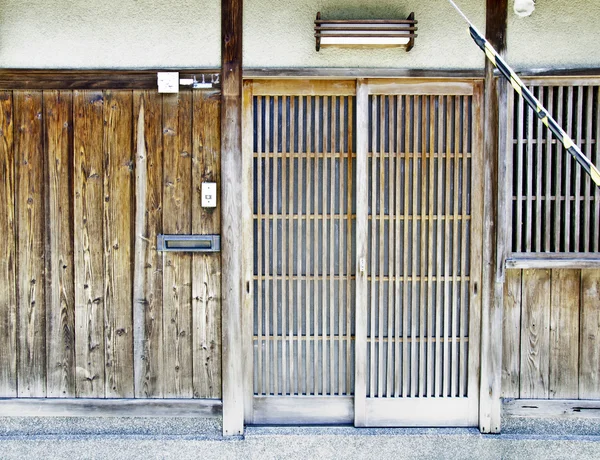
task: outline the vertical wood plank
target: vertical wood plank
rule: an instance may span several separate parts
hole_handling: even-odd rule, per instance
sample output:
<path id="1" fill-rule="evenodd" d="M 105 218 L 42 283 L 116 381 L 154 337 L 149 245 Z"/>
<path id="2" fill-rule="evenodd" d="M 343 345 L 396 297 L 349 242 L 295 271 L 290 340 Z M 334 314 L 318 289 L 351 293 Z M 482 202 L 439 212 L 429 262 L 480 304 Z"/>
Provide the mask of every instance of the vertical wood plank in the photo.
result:
<path id="1" fill-rule="evenodd" d="M 103 181 L 104 173 L 103 150 L 103 121 L 104 99 L 102 91 L 74 91 L 74 176 L 74 253 L 75 275 L 75 336 L 76 392 L 78 397 L 100 398 L 105 396 L 104 311 L 103 206 Z"/>
<path id="2" fill-rule="evenodd" d="M 435 342 L 434 321 L 434 293 L 433 288 L 434 276 L 440 276 L 435 272 L 434 247 L 435 242 L 434 235 L 435 230 L 434 219 L 434 209 L 436 205 L 434 200 L 436 183 L 435 140 L 436 132 L 435 128 L 436 118 L 436 96 L 430 96 L 429 101 L 429 138 L 427 152 L 427 158 L 429 171 L 428 174 L 429 179 L 428 186 L 429 195 L 428 198 L 428 241 L 427 245 L 428 249 L 427 256 L 427 336 L 427 378 L 426 397 L 434 396 L 433 390 L 435 371 L 435 364 L 433 352 L 433 346 Z"/>
<path id="3" fill-rule="evenodd" d="M 521 290 L 522 276 L 522 270 L 507 270 L 505 275 L 504 296 L 503 354 L 502 375 L 502 397 L 507 398 L 519 398 L 520 384 L 520 366 L 521 326 L 522 294 Z"/>
<path id="4" fill-rule="evenodd" d="M 370 181 L 371 185 L 370 196 L 369 228 L 371 233 L 370 244 L 370 255 L 369 274 L 371 278 L 370 283 L 370 298 L 368 306 L 368 314 L 369 330 L 368 339 L 369 363 L 368 396 L 371 398 L 375 396 L 375 338 L 376 336 L 375 329 L 376 287 L 376 250 L 377 246 L 376 239 L 376 222 L 377 186 L 376 174 L 377 166 L 376 162 L 377 140 L 377 109 L 379 98 L 375 95 L 371 95 L 371 137 L 369 146 L 367 150 L 367 154 L 370 159 L 371 173 Z"/>
<path id="5" fill-rule="evenodd" d="M 406 182 L 406 175 L 403 176 L 401 171 L 402 165 L 401 160 L 403 155 L 402 146 L 402 102 L 403 98 L 400 96 L 395 96 L 396 104 L 396 123 L 393 127 L 396 135 L 395 176 L 395 230 L 395 302 L 394 309 L 395 313 L 394 336 L 395 343 L 394 354 L 394 397 L 399 397 L 401 394 L 402 376 L 401 335 L 401 323 L 403 304 L 401 294 L 404 290 L 402 280 L 405 272 L 401 272 L 401 261 L 405 250 L 402 245 L 401 241 L 401 226 L 405 223 L 401 220 L 402 200 L 402 181 Z"/>
<path id="6" fill-rule="evenodd" d="M 264 140 L 265 144 L 264 155 L 265 160 L 263 189 L 264 203 L 264 245 L 262 254 L 264 254 L 264 334 L 266 339 L 264 345 L 264 362 L 263 364 L 265 372 L 265 392 L 268 396 L 272 394 L 272 372 L 271 357 L 272 341 L 270 313 L 271 305 L 271 298 L 270 289 L 271 283 L 270 274 L 270 270 L 272 251 L 272 245 L 270 223 L 272 216 L 271 208 L 272 204 L 271 197 L 272 189 L 270 183 L 270 168 L 271 158 L 273 150 L 271 146 L 273 142 L 271 134 L 271 106 L 273 98 L 270 96 L 265 96 L 265 122 Z"/>
<path id="7" fill-rule="evenodd" d="M 579 351 L 579 318 L 581 270 L 571 270 L 553 269 L 551 273 L 551 292 L 550 321 L 549 354 L 549 397 L 561 399 L 578 399 Z"/>
<path id="8" fill-rule="evenodd" d="M 16 265 L 17 261 L 15 235 L 15 156 L 13 130 L 14 110 L 12 92 L 3 90 L 0 94 L 0 232 L 3 236 L 0 240 L 0 252 L 3 256 L 0 265 L 0 397 L 17 397 L 17 324 Z"/>
<path id="9" fill-rule="evenodd" d="M 579 385 L 579 399 L 600 399 L 600 269 L 586 269 L 581 271 L 581 314 L 580 318 Z"/>
<path id="10" fill-rule="evenodd" d="M 73 149 L 72 91 L 49 91 L 44 93 L 44 113 L 45 135 L 47 222 L 52 224 L 47 227 L 45 259 L 46 265 L 47 390 L 47 397 L 75 397 L 75 330 L 73 228 L 72 222 L 73 198 L 71 192 L 73 160 Z"/>
<path id="11" fill-rule="evenodd" d="M 427 227 L 428 223 L 426 212 L 427 193 L 428 191 L 426 183 L 427 171 L 426 147 L 427 143 L 427 96 L 422 96 L 420 107 L 421 112 L 420 129 L 420 148 L 415 149 L 418 154 L 420 164 L 419 179 L 421 191 L 421 199 L 419 204 L 418 215 L 420 223 L 419 231 L 420 241 L 418 245 L 420 262 L 419 273 L 419 374 L 419 384 L 418 393 L 421 397 L 426 396 L 426 375 L 427 371 L 426 360 L 427 329 L 426 328 L 428 319 L 426 315 L 427 303 L 426 297 L 427 273 Z M 416 207 L 418 201 L 417 197 L 414 197 Z"/>
<path id="12" fill-rule="evenodd" d="M 42 93 L 15 91 L 14 96 L 16 134 L 15 139 L 15 156 L 17 164 L 17 249 L 18 257 L 17 284 L 18 370 L 18 397 L 46 397 L 46 320 L 45 316 L 44 239 L 45 210 L 44 201 L 44 163 L 42 129 Z"/>
<path id="13" fill-rule="evenodd" d="M 241 305 L 241 281 L 242 249 L 239 243 L 242 239 L 242 191 L 240 178 L 242 177 L 242 118 L 242 20 L 243 2 L 239 0 L 222 0 L 221 43 L 221 79 L 222 85 L 221 102 L 221 194 L 222 250 L 221 254 L 222 268 L 222 297 L 223 345 L 222 349 L 223 377 L 223 435 L 242 434 L 244 413 L 243 400 L 243 389 L 239 384 L 242 378 Z"/>
<path id="14" fill-rule="evenodd" d="M 398 273 L 394 271 L 396 254 L 395 245 L 395 229 L 398 223 L 395 213 L 395 198 L 397 186 L 395 180 L 395 175 L 394 166 L 397 160 L 394 150 L 394 134 L 395 130 L 394 117 L 394 103 L 395 97 L 391 95 L 388 98 L 388 121 L 386 125 L 386 130 L 388 134 L 388 164 L 387 168 L 388 182 L 387 192 L 388 198 L 387 217 L 388 215 L 388 239 L 387 243 L 388 251 L 387 261 L 388 271 L 388 278 L 387 287 L 388 291 L 387 300 L 387 343 L 386 386 L 385 396 L 390 398 L 393 394 L 393 387 L 395 378 L 394 369 L 394 362 L 393 347 L 396 342 L 393 337 L 393 332 L 394 321 L 397 314 L 395 307 L 395 301 L 394 288 L 397 284 Z"/>
<path id="15" fill-rule="evenodd" d="M 593 238 L 594 233 L 591 229 L 590 215 L 593 204 L 590 195 L 590 191 L 593 191 L 599 187 L 591 188 L 592 184 L 589 175 L 582 172 L 584 185 L 583 210 L 583 246 L 582 251 L 593 251 L 590 242 L 590 234 Z M 586 101 L 586 116 L 585 139 L 585 147 L 584 151 L 587 158 L 593 159 L 592 151 L 593 151 L 592 139 L 593 131 L 593 86 L 586 87 L 587 96 Z M 596 234 L 595 240 L 598 241 L 600 235 Z"/>
<path id="16" fill-rule="evenodd" d="M 133 373 L 132 300 L 132 225 L 131 218 L 133 214 L 132 193 L 132 175 L 133 171 L 132 146 L 132 93 L 128 91 L 106 91 L 105 96 L 104 125 L 104 165 L 104 228 L 105 330 L 105 393 L 107 397 L 123 398 L 134 396 Z"/>
<path id="17" fill-rule="evenodd" d="M 368 162 L 367 158 L 368 148 L 368 86 L 365 80 L 358 80 L 357 84 L 356 107 L 357 169 L 356 188 L 356 256 L 356 265 L 355 270 L 356 278 L 355 355 L 355 426 L 366 426 L 366 393 L 367 311 L 367 272 L 365 268 L 368 255 L 367 237 L 368 233 Z"/>
<path id="18" fill-rule="evenodd" d="M 552 248 L 552 235 L 546 234 L 552 225 L 551 220 L 552 203 L 553 193 L 552 188 L 553 168 L 552 170 L 553 163 L 552 132 L 544 127 L 546 144 L 544 153 L 546 164 L 546 177 L 545 200 L 545 219 L 544 226 L 545 230 L 544 241 L 545 239 L 544 251 L 550 252 Z M 554 92 L 552 87 L 548 87 L 546 91 L 548 96 L 546 107 L 554 107 Z M 558 197 L 554 195 L 554 200 L 558 202 Z M 507 181 L 508 185 L 513 182 Z"/>
<path id="19" fill-rule="evenodd" d="M 221 372 L 221 254 L 216 254 L 193 254 L 192 259 L 192 293 L 193 393 L 194 397 L 207 398 L 221 398 Z M 221 102 L 215 94 L 200 92 L 193 92 L 192 158 L 191 231 L 195 234 L 221 234 L 221 200 L 217 199 L 217 206 L 213 208 L 201 208 L 201 182 L 217 182 L 217 194 L 221 187 L 221 135 L 220 126 Z M 180 177 L 182 181 L 190 178 L 181 168 Z M 181 153 L 181 162 L 186 159 Z M 250 341 L 246 346 L 252 346 Z"/>
<path id="20" fill-rule="evenodd" d="M 562 243 L 561 235 L 565 232 L 562 232 L 562 215 L 561 210 L 564 203 L 565 207 L 567 202 L 563 203 L 563 194 L 561 190 L 563 181 L 562 166 L 565 154 L 559 145 L 557 149 L 553 149 L 557 158 L 555 176 L 556 187 L 554 205 L 554 216 L 555 220 L 554 225 L 555 251 L 567 251 Z M 563 88 L 561 85 L 558 89 L 558 113 L 557 120 L 563 120 Z"/>
<path id="21" fill-rule="evenodd" d="M 444 289 L 443 274 L 443 263 L 444 259 L 442 249 L 442 243 L 445 239 L 444 228 L 445 222 L 442 218 L 444 213 L 444 195 L 445 191 L 444 182 L 444 166 L 443 162 L 444 150 L 444 120 L 446 99 L 443 95 L 438 97 L 438 109 L 437 132 L 438 143 L 436 151 L 437 161 L 437 191 L 436 214 L 437 221 L 436 244 L 436 266 L 435 270 L 437 280 L 436 284 L 435 317 L 435 380 L 434 395 L 437 397 L 442 395 L 442 383 L 443 379 L 442 374 L 442 324 L 443 306 L 442 293 Z"/>
<path id="22" fill-rule="evenodd" d="M 562 150 L 561 153 L 564 160 L 564 191 L 565 211 L 563 224 L 564 236 L 564 251 L 567 252 L 573 251 L 571 235 L 571 229 L 573 225 L 571 216 L 573 208 L 575 204 L 572 199 L 573 191 L 571 167 L 578 167 L 572 164 L 571 156 Z M 566 113 L 567 120 L 565 130 L 569 136 L 574 137 L 573 128 L 573 96 L 574 90 L 573 86 L 568 86 L 567 91 L 567 100 Z"/>
<path id="23" fill-rule="evenodd" d="M 522 309 L 521 335 L 521 371 L 520 398 L 549 398 L 549 337 L 550 315 L 550 299 L 551 285 L 550 270 L 524 270 L 522 284 L 522 304 L 527 307 Z"/>
<path id="24" fill-rule="evenodd" d="M 136 201 L 134 277 L 134 343 L 135 393 L 136 397 L 163 397 L 163 320 L 162 316 L 163 298 L 163 255 L 156 250 L 157 235 L 163 232 L 163 212 L 168 215 L 168 210 L 163 209 L 162 96 L 154 91 L 135 91 L 133 96 L 134 112 L 134 137 L 136 169 L 135 196 Z"/>
<path id="25" fill-rule="evenodd" d="M 453 238 L 452 247 L 452 286 L 451 335 L 452 339 L 451 366 L 451 394 L 453 397 L 457 396 L 458 387 L 459 367 L 458 359 L 459 335 L 458 302 L 460 296 L 460 284 L 457 279 L 459 271 L 460 254 L 458 250 L 459 244 L 458 231 L 459 209 L 459 195 L 460 191 L 459 174 L 460 126 L 460 100 L 459 96 L 454 96 L 454 131 L 453 135 L 454 143 L 454 160 L 453 164 L 454 170 L 452 206 L 452 234 Z"/>
<path id="26" fill-rule="evenodd" d="M 576 165 L 575 173 L 573 205 L 573 251 L 578 252 L 582 250 L 580 245 L 581 239 L 581 224 L 582 218 L 581 214 L 582 208 L 582 204 L 580 195 L 581 189 L 581 177 L 584 173 L 580 167 Z M 583 86 L 577 86 L 577 101 L 575 107 L 574 107 L 576 115 L 574 132 L 571 135 L 578 146 L 582 146 L 584 126 L 583 125 Z M 587 250 L 587 248 L 583 248 L 583 252 Z"/>
<path id="27" fill-rule="evenodd" d="M 377 371 L 374 373 L 377 384 L 376 389 L 376 394 L 379 398 L 384 396 L 383 391 L 385 374 L 384 369 L 384 315 L 385 311 L 384 306 L 384 239 L 385 217 L 385 105 L 386 95 L 378 95 L 379 105 L 379 122 L 373 121 L 373 128 L 377 127 L 380 133 L 379 152 L 379 181 L 378 179 L 379 188 L 376 201 L 379 207 L 379 226 L 376 225 L 376 209 L 372 209 L 372 231 L 378 233 L 378 255 L 377 272 L 374 268 L 371 275 L 374 279 L 377 275 L 378 291 L 377 334 L 377 342 L 371 337 L 371 347 L 377 346 Z M 375 322 L 375 312 L 373 308 L 372 322 Z M 377 145 L 373 145 L 373 152 L 377 150 Z M 375 154 L 373 157 L 373 167 L 375 167 Z M 376 385 L 373 381 L 371 385 Z"/>
<path id="28" fill-rule="evenodd" d="M 409 341 L 409 285 L 410 287 L 409 273 L 409 211 L 410 184 L 412 180 L 410 173 L 410 125 L 410 106 L 411 98 L 408 96 L 402 96 L 404 108 L 404 126 L 401 127 L 404 134 L 404 184 L 403 243 L 403 271 L 402 334 L 403 341 L 402 370 L 402 396 L 405 397 L 409 396 L 410 386 L 410 372 L 409 349 L 410 345 L 412 345 Z"/>
<path id="29" fill-rule="evenodd" d="M 193 368 L 192 339 L 193 335 L 190 280 L 191 256 L 186 254 L 165 254 L 163 258 L 164 287 L 163 294 L 164 374 L 164 397 L 177 397 L 184 398 L 193 396 Z M 187 233 L 191 231 L 190 210 L 186 204 L 191 202 L 190 189 L 190 160 L 192 149 L 192 129 L 190 121 L 192 117 L 192 94 L 188 90 L 175 95 L 163 95 L 163 147 L 165 176 L 163 185 L 164 205 L 163 220 L 162 224 L 165 233 Z"/>
<path id="30" fill-rule="evenodd" d="M 292 232 L 292 222 L 289 215 L 288 204 L 288 180 L 287 175 L 288 165 L 290 161 L 289 154 L 287 130 L 288 122 L 287 112 L 288 102 L 292 98 L 285 96 L 282 102 L 282 125 L 283 129 L 282 138 L 282 170 L 281 174 L 282 190 L 282 243 L 281 247 L 282 269 L 282 291 L 281 300 L 282 304 L 281 339 L 282 345 L 281 362 L 282 384 L 281 393 L 284 395 L 289 394 L 288 369 L 288 343 L 287 338 L 288 334 L 287 323 L 289 302 L 288 285 L 289 285 L 288 278 L 289 273 L 287 252 L 290 250 L 287 237 L 288 231 Z M 293 145 L 293 131 L 291 131 L 289 138 L 290 146 Z"/>
<path id="31" fill-rule="evenodd" d="M 263 166 L 263 150 L 262 146 L 263 140 L 263 100 L 260 95 L 257 100 L 257 106 L 256 110 L 257 116 L 257 174 L 256 180 L 257 206 L 257 242 L 256 240 L 258 264 L 257 265 L 258 288 L 257 297 L 257 316 L 256 320 L 257 328 L 257 371 L 256 392 L 261 395 L 264 394 L 263 376 L 264 372 L 263 359 L 263 349 L 264 345 L 263 336 L 263 284 L 264 280 L 263 271 L 263 203 Z"/>

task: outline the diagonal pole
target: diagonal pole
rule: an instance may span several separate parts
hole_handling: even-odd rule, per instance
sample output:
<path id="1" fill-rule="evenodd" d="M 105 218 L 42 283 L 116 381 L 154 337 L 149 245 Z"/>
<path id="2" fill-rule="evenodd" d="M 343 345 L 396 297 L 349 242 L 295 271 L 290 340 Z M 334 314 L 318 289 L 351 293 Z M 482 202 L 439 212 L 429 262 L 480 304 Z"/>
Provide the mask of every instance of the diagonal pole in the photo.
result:
<path id="1" fill-rule="evenodd" d="M 536 113 L 543 123 L 562 143 L 567 152 L 573 156 L 592 179 L 596 186 L 600 187 L 600 172 L 590 159 L 584 155 L 582 151 L 543 106 L 540 102 L 525 86 L 522 81 L 513 70 L 502 58 L 495 50 L 490 43 L 486 40 L 458 7 L 453 0 L 448 0 L 468 24 L 471 37 L 486 55 L 486 56 L 499 71 L 511 84 L 514 89 Z"/>

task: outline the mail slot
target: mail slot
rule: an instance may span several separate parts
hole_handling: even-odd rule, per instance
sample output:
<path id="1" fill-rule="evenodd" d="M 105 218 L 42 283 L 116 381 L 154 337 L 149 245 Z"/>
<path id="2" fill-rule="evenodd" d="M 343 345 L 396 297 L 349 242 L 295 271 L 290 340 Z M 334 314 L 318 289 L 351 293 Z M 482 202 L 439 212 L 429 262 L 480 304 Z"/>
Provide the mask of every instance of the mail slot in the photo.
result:
<path id="1" fill-rule="evenodd" d="M 164 251 L 187 252 L 206 252 L 211 253 L 220 251 L 220 235 L 165 235 L 159 234 L 157 237 L 157 251 Z"/>

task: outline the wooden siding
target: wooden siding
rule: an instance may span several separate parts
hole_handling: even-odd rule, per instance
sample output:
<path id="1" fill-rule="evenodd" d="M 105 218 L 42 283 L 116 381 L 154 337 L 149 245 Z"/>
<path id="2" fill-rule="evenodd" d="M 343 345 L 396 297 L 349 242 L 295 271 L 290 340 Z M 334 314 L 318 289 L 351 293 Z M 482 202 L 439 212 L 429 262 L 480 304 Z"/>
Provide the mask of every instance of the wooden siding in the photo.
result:
<path id="1" fill-rule="evenodd" d="M 502 394 L 503 398 L 556 399 L 596 399 L 600 397 L 600 347 L 598 342 L 600 318 L 600 269 L 528 269 L 524 270 L 507 270 L 504 297 L 503 357 L 502 372 Z"/>
<path id="2" fill-rule="evenodd" d="M 157 233 L 220 233 L 219 207 L 207 210 L 200 207 L 200 182 L 219 182 L 220 147 L 219 98 L 213 94 L 187 91 L 165 97 L 153 91 L 52 91 L 7 91 L 0 93 L 0 217 L 2 262 L 0 266 L 0 397 L 168 398 L 221 398 L 220 321 L 220 256 L 156 252 Z"/>

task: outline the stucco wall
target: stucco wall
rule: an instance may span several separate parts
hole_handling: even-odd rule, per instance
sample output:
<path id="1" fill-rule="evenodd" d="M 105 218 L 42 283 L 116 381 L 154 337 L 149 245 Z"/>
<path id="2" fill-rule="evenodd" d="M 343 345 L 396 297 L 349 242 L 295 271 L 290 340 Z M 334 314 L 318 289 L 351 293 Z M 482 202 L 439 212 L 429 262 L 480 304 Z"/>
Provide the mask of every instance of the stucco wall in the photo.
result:
<path id="1" fill-rule="evenodd" d="M 244 0 L 244 66 L 249 67 L 348 67 L 437 68 L 469 69 L 482 67 L 485 59 L 469 37 L 464 23 L 445 0 Z M 220 0 L 172 0 L 165 2 L 150 0 L 64 0 L 48 1 L 0 0 L 0 68 L 133 68 L 156 67 L 218 67 L 220 60 Z M 596 46 L 597 26 L 600 21 L 600 2 L 579 0 L 538 0 L 536 10 L 530 18 L 520 19 L 509 11 L 508 60 L 517 68 L 574 67 L 600 67 L 600 47 Z M 313 34 L 313 21 L 318 10 L 324 18 L 404 18 L 413 10 L 420 24 L 415 48 L 410 53 L 397 49 L 353 50 L 331 48 L 316 52 Z M 484 28 L 485 0 L 458 0 L 464 11 L 480 29 Z"/>

